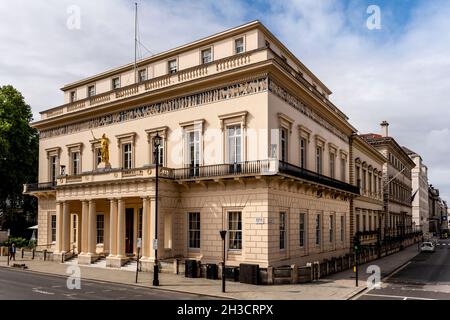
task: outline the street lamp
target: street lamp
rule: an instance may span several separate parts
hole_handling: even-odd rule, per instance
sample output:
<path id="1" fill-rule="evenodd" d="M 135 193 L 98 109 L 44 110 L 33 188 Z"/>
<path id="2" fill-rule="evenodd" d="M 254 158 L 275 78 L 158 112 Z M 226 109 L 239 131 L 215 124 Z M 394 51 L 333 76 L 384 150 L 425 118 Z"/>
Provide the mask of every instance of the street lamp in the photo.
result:
<path id="1" fill-rule="evenodd" d="M 159 276 L 158 255 L 157 257 L 158 251 L 158 185 L 159 179 L 158 175 L 159 171 L 159 150 L 161 143 L 161 138 L 158 133 L 154 138 L 155 156 L 156 173 L 155 176 L 155 240 L 153 244 L 155 252 L 154 269 L 154 273 L 153 286 L 159 286 Z"/>
<path id="2" fill-rule="evenodd" d="M 223 257 L 222 274 L 222 292 L 225 293 L 225 262 L 226 256 L 225 258 L 226 250 L 226 242 L 225 242 L 227 230 L 221 230 L 220 233 L 220 235 L 223 241 Z"/>

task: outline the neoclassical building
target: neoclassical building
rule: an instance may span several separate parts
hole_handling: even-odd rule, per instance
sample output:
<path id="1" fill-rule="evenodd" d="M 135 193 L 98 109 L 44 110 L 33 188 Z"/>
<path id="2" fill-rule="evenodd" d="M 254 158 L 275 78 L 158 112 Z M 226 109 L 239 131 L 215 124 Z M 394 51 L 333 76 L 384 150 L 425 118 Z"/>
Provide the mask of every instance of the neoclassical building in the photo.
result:
<path id="1" fill-rule="evenodd" d="M 105 257 L 108 267 L 119 267 L 137 254 L 138 243 L 142 244 L 143 269 L 150 269 L 156 259 L 190 258 L 206 263 L 219 263 L 222 259 L 222 242 L 219 231 L 226 230 L 226 264 L 232 266 L 247 263 L 258 264 L 262 267 L 301 264 L 349 253 L 351 244 L 350 202 L 362 192 L 370 206 L 356 205 L 356 211 L 368 216 L 367 228 L 376 228 L 379 200 L 380 156 L 374 154 L 373 149 L 358 138 L 355 165 L 368 175 L 360 189 L 350 175 L 350 139 L 356 132 L 345 115 L 329 99 L 331 91 L 305 66 L 260 22 L 255 21 L 153 56 L 64 86 L 64 104 L 42 112 L 40 120 L 31 124 L 40 132 L 39 165 L 39 183 L 26 185 L 24 192 L 38 198 L 39 245 L 53 251 L 54 255 L 64 257 L 69 251 L 78 255 L 78 264 L 88 264 Z M 157 169 L 159 178 L 158 197 L 155 186 Z M 159 147 L 155 147 L 155 137 L 163 138 Z M 156 167 L 156 158 L 162 166 Z"/>
<path id="2" fill-rule="evenodd" d="M 424 234 L 428 234 L 429 230 L 429 223 L 428 218 L 429 214 L 428 173 L 428 167 L 424 164 L 421 156 L 415 152 L 405 147 L 403 147 L 404 150 L 414 162 L 415 166 L 412 170 L 412 208 L 413 226 L 421 230 Z"/>
<path id="3" fill-rule="evenodd" d="M 415 166 L 415 164 L 404 150 L 396 141 L 393 137 L 389 136 L 388 124 L 385 120 L 381 125 L 382 134 L 370 134 L 360 135 L 363 139 L 379 151 L 387 160 L 383 165 L 383 181 L 382 181 L 384 208 L 384 221 L 382 233 L 382 237 L 393 237 L 402 236 L 412 232 L 412 204 L 411 200 L 412 190 L 412 170 Z"/>
<path id="4" fill-rule="evenodd" d="M 360 196 L 351 200 L 351 209 L 352 222 L 350 226 L 352 235 L 358 235 L 362 244 L 374 244 L 381 238 L 381 230 L 384 225 L 383 188 L 383 167 L 387 160 L 381 153 L 367 142 L 360 135 L 355 135 L 352 140 L 351 147 L 351 155 L 352 161 L 351 166 L 351 182 L 360 189 Z"/>

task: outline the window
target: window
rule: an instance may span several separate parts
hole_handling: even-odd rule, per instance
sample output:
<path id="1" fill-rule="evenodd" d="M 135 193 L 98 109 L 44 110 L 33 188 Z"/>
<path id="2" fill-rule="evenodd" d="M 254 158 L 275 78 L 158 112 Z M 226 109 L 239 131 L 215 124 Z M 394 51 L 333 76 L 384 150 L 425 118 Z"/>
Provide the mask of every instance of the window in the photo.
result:
<path id="1" fill-rule="evenodd" d="M 146 81 L 147 79 L 147 70 L 145 69 L 143 69 L 138 71 L 138 80 L 140 83 Z"/>
<path id="2" fill-rule="evenodd" d="M 164 140 L 162 137 L 160 140 L 160 144 L 158 148 L 157 153 L 158 161 L 159 165 L 164 165 Z M 155 162 L 156 164 L 156 161 Z"/>
<path id="3" fill-rule="evenodd" d="M 95 158 L 95 166 L 97 169 L 97 167 L 102 161 L 101 148 L 95 148 L 94 156 Z"/>
<path id="4" fill-rule="evenodd" d="M 114 78 L 113 77 L 111 85 L 113 90 L 121 88 L 120 87 L 120 78 L 118 77 Z"/>
<path id="5" fill-rule="evenodd" d="M 195 130 L 188 133 L 188 145 L 189 165 L 192 167 L 198 167 L 199 165 L 200 151 L 200 132 L 199 130 Z"/>
<path id="6" fill-rule="evenodd" d="M 235 40 L 235 54 L 239 54 L 244 52 L 244 42 L 243 38 L 240 38 Z"/>
<path id="7" fill-rule="evenodd" d="M 340 218 L 340 240 L 343 242 L 345 239 L 345 218 L 346 217 L 342 216 Z"/>
<path id="8" fill-rule="evenodd" d="M 332 215 L 330 215 L 329 228 L 329 241 L 332 242 L 333 242 L 334 234 L 334 216 Z"/>
<path id="9" fill-rule="evenodd" d="M 228 154 L 228 163 L 232 164 L 236 163 L 240 163 L 242 161 L 241 134 L 241 125 L 235 125 L 231 126 L 227 126 L 227 132 Z"/>
<path id="10" fill-rule="evenodd" d="M 228 214 L 229 230 L 229 249 L 234 250 L 241 250 L 242 248 L 242 213 L 240 212 L 229 212 Z"/>
<path id="11" fill-rule="evenodd" d="M 362 187 L 365 192 L 367 190 L 366 179 L 366 170 L 363 169 L 362 172 Z"/>
<path id="12" fill-rule="evenodd" d="M 361 172 L 360 167 L 357 167 L 356 170 L 357 185 L 360 189 L 362 188 L 361 183 Z"/>
<path id="13" fill-rule="evenodd" d="M 307 141 L 305 138 L 301 138 L 300 141 L 300 167 L 302 168 L 306 168 L 307 152 Z"/>
<path id="14" fill-rule="evenodd" d="M 330 155 L 329 163 L 330 169 L 330 176 L 331 178 L 335 178 L 335 154 L 331 152 Z"/>
<path id="15" fill-rule="evenodd" d="M 170 60 L 168 63 L 169 74 L 173 74 L 177 72 L 177 61 L 175 58 L 174 60 Z"/>
<path id="16" fill-rule="evenodd" d="M 280 234 L 279 233 L 280 241 L 280 249 L 282 249 L 282 250 L 286 248 L 286 213 L 284 212 L 280 212 L 279 228 Z"/>
<path id="17" fill-rule="evenodd" d="M 305 245 L 305 214 L 303 213 L 301 213 L 299 219 L 299 243 L 300 247 L 304 247 Z"/>
<path id="18" fill-rule="evenodd" d="M 322 147 L 318 146 L 316 148 L 316 172 L 320 174 L 322 174 Z"/>
<path id="19" fill-rule="evenodd" d="M 341 179 L 342 181 L 346 181 L 346 160 L 347 159 L 343 158 L 341 160 Z"/>
<path id="20" fill-rule="evenodd" d="M 57 156 L 51 156 L 50 159 L 50 178 L 51 182 L 55 182 L 56 181 L 57 171 Z"/>
<path id="21" fill-rule="evenodd" d="M 56 219 L 56 215 L 51 215 L 51 241 L 54 242 L 56 241 L 56 225 L 57 227 Z"/>
<path id="22" fill-rule="evenodd" d="M 363 231 L 366 231 L 366 216 L 367 215 L 363 214 Z"/>
<path id="23" fill-rule="evenodd" d="M 367 230 L 371 231 L 372 229 L 372 217 L 370 214 L 368 218 L 369 220 L 369 229 Z"/>
<path id="24" fill-rule="evenodd" d="M 195 249 L 199 249 L 200 247 L 200 213 L 198 212 L 192 212 L 188 214 L 188 228 L 189 244 L 189 248 Z"/>
<path id="25" fill-rule="evenodd" d="M 321 223 L 320 218 L 321 218 L 320 214 L 317 214 L 316 217 L 316 245 L 320 245 L 321 237 Z"/>
<path id="26" fill-rule="evenodd" d="M 70 102 L 72 103 L 76 101 L 76 91 L 71 91 L 70 94 Z"/>
<path id="27" fill-rule="evenodd" d="M 212 60 L 212 52 L 211 48 L 203 50 L 202 49 L 201 54 L 202 64 L 210 63 Z"/>
<path id="28" fill-rule="evenodd" d="M 97 235 L 97 244 L 101 244 L 104 243 L 104 215 L 102 214 L 100 214 L 96 216 Z"/>
<path id="29" fill-rule="evenodd" d="M 72 152 L 71 155 L 71 169 L 72 167 L 71 173 L 72 175 L 76 175 L 80 174 L 80 152 Z"/>
<path id="30" fill-rule="evenodd" d="M 122 145 L 123 153 L 123 167 L 124 169 L 128 169 L 132 168 L 132 147 L 131 143 L 127 143 Z"/>
<path id="31" fill-rule="evenodd" d="M 77 240 L 77 215 L 73 215 L 72 222 L 72 230 L 73 238 L 73 242 L 74 244 Z"/>
<path id="32" fill-rule="evenodd" d="M 360 216 L 358 213 L 356 216 L 356 232 L 359 232 L 360 230 Z"/>
<path id="33" fill-rule="evenodd" d="M 287 129 L 283 128 L 279 131 L 281 131 L 281 161 L 286 162 L 288 162 L 288 140 L 287 142 L 288 136 Z"/>
<path id="34" fill-rule="evenodd" d="M 372 174 L 370 171 L 368 174 L 368 189 L 369 193 L 372 193 Z"/>
<path id="35" fill-rule="evenodd" d="M 92 85 L 88 87 L 88 97 L 93 97 L 95 94 L 95 87 L 96 86 Z"/>

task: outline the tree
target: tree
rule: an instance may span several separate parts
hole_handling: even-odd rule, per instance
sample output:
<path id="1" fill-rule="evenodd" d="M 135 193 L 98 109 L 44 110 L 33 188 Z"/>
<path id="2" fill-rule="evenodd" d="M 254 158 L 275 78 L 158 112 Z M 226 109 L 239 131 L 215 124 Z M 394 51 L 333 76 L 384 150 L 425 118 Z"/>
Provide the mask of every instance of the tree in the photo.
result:
<path id="1" fill-rule="evenodd" d="M 24 98 L 21 93 L 11 86 L 0 86 L 0 200 L 1 227 L 4 229 L 11 229 L 11 235 L 18 236 L 28 236 L 27 227 L 36 222 L 37 201 L 34 197 L 23 195 L 23 184 L 37 181 L 38 163 L 38 147 L 39 143 L 37 130 L 30 127 L 29 123 L 33 120 L 30 106 L 26 104 Z"/>

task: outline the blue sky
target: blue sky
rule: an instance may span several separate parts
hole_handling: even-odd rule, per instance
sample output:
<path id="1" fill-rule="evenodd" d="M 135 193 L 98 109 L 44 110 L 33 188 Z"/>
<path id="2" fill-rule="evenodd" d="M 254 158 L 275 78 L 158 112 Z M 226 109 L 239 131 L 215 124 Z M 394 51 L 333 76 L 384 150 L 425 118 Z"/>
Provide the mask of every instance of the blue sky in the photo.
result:
<path id="1" fill-rule="evenodd" d="M 349 117 L 352 124 L 362 132 L 379 132 L 379 122 L 386 120 L 391 123 L 390 132 L 400 143 L 421 154 L 429 169 L 430 182 L 439 188 L 444 198 L 450 199 L 450 125 L 450 100 L 448 96 L 450 64 L 450 0 L 288 0 L 284 1 L 206 0 L 136 0 L 139 4 L 141 41 L 154 54 L 256 19 L 260 20 L 313 72 L 332 90 L 331 100 Z M 37 120 L 41 111 L 64 103 L 59 88 L 65 84 L 131 62 L 134 56 L 133 32 L 134 0 L 16 0 L 12 1 L 0 1 L 0 84 L 12 84 L 21 91 L 32 108 Z M 381 10 L 381 30 L 369 30 L 366 26 L 368 5 L 378 5 Z M 81 10 L 81 29 L 69 30 L 66 26 L 68 15 L 67 10 L 73 4 Z"/>

